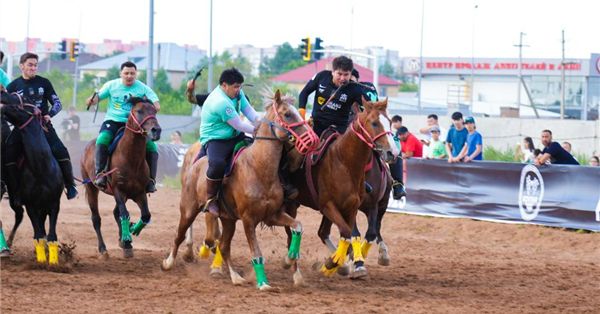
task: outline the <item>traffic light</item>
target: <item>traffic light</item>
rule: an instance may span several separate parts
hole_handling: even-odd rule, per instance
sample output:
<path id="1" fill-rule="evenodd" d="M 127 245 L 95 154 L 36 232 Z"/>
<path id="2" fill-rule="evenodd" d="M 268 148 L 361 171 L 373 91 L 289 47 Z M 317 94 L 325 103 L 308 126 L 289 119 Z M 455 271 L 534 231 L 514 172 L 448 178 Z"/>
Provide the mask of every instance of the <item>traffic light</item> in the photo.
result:
<path id="1" fill-rule="evenodd" d="M 71 62 L 75 62 L 75 59 L 78 57 L 79 53 L 80 45 L 78 41 L 72 41 L 70 45 L 70 54 L 69 52 L 70 60 Z"/>
<path id="2" fill-rule="evenodd" d="M 323 41 L 320 37 L 316 37 L 315 42 L 314 51 L 315 49 L 314 55 L 314 59 L 316 60 L 320 60 L 322 57 L 324 53 L 322 52 L 320 52 L 318 51 L 323 49 L 323 48 L 321 44 Z"/>
<path id="3" fill-rule="evenodd" d="M 301 51 L 301 55 L 304 61 L 310 61 L 311 59 L 311 49 L 310 38 L 308 37 L 302 39 L 302 44 L 300 45 Z"/>
<path id="4" fill-rule="evenodd" d="M 66 40 L 62 40 L 59 44 L 59 52 L 61 52 L 61 59 L 66 59 L 67 46 L 67 42 Z"/>

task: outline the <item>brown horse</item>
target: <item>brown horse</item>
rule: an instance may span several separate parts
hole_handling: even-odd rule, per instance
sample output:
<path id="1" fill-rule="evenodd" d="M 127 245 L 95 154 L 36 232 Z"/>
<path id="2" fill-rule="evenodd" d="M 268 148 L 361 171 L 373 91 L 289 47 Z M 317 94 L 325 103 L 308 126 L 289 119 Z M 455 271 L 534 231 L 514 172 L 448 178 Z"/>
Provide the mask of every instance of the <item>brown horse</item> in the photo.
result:
<path id="1" fill-rule="evenodd" d="M 144 226 L 150 221 L 151 215 L 149 210 L 145 187 L 149 180 L 149 168 L 145 159 L 146 149 L 146 140 L 159 141 L 161 130 L 156 117 L 157 111 L 153 105 L 145 99 L 131 98 L 130 101 L 133 106 L 126 124 L 126 128 L 109 161 L 110 168 L 108 172 L 109 188 L 103 192 L 114 196 L 116 203 L 113 214 L 119 228 L 119 243 L 123 250 L 125 257 L 133 257 L 132 234 L 138 235 Z M 93 225 L 98 239 L 98 248 L 100 255 L 107 259 L 108 255 L 101 231 L 101 219 L 98 208 L 98 197 L 99 189 L 94 185 L 90 183 L 85 185 L 86 191 L 86 198 L 90 207 Z M 85 182 L 93 180 L 95 173 L 95 140 L 91 140 L 86 146 L 81 163 L 81 172 Z M 125 204 L 128 199 L 133 200 L 139 207 L 141 211 L 141 218 L 135 225 L 131 225 L 128 211 Z"/>
<path id="2" fill-rule="evenodd" d="M 372 245 L 377 244 L 379 248 L 378 265 L 387 266 L 390 264 L 390 260 L 387 246 L 383 240 L 381 233 L 381 223 L 388 206 L 390 194 L 392 188 L 393 180 L 387 167 L 382 160 L 373 159 L 370 169 L 366 173 L 365 180 L 369 183 L 371 190 L 365 195 L 359 208 L 367 217 L 368 227 L 365 235 L 365 239 L 362 243 L 361 250 L 362 256 L 366 259 Z M 330 238 L 330 234 L 332 223 L 327 217 L 323 216 L 318 231 L 318 236 L 333 254 L 337 248 Z M 354 262 L 353 269 L 363 273 L 364 275 L 364 262 L 359 260 Z M 338 274 L 343 275 L 347 275 L 350 271 L 347 264 L 338 268 Z M 352 233 L 352 237 L 362 237 L 356 223 Z M 374 158 L 379 158 L 378 155 L 374 153 Z M 353 274 L 352 279 L 359 275 Z"/>
<path id="3" fill-rule="evenodd" d="M 345 262 L 348 249 L 352 244 L 355 261 L 364 261 L 361 248 L 362 244 L 359 237 L 352 237 L 352 232 L 355 225 L 357 211 L 365 197 L 365 168 L 371 160 L 374 149 L 389 162 L 397 156 L 398 152 L 389 129 L 391 124 L 386 112 L 387 108 L 387 99 L 374 103 L 363 100 L 365 111 L 359 113 L 346 132 L 338 137 L 330 146 L 322 158 L 313 168 L 314 183 L 308 183 L 304 171 L 293 172 L 292 181 L 300 190 L 300 195 L 297 201 L 301 204 L 320 211 L 326 218 L 338 227 L 341 236 L 336 250 L 326 261 L 320 270 L 328 276 L 334 273 Z M 294 218 L 299 204 L 292 202 L 288 202 L 286 211 Z M 357 277 L 366 275 L 366 270 L 354 272 Z M 310 192 L 309 184 L 314 184 L 316 195 Z M 288 244 L 290 241 L 290 235 L 288 231 Z M 299 266 L 295 263 L 296 272 Z"/>
<path id="4" fill-rule="evenodd" d="M 219 237 L 215 250 L 215 259 L 211 267 L 219 272 L 224 261 L 229 269 L 232 282 L 237 285 L 246 281 L 232 268 L 230 253 L 231 241 L 235 231 L 235 226 L 238 219 L 242 220 L 252 256 L 252 261 L 257 279 L 257 287 L 262 291 L 270 288 L 264 269 L 264 260 L 257 241 L 255 229 L 260 222 L 268 226 L 285 226 L 292 229 L 292 244 L 288 251 L 287 260 L 290 265 L 299 258 L 302 225 L 283 211 L 283 192 L 278 173 L 285 146 L 293 144 L 301 154 L 316 148 L 318 144 L 318 137 L 302 119 L 294 107 L 292 97 L 281 97 L 278 90 L 266 106 L 266 114 L 255 135 L 255 142 L 240 155 L 235 164 L 230 176 L 225 179 L 223 192 L 220 198 L 220 219 L 223 226 L 223 233 L 219 236 L 218 223 L 212 215 L 206 215 L 207 231 L 206 243 L 212 247 Z M 169 255 L 162 263 L 162 268 L 167 271 L 173 267 L 179 246 L 184 239 L 186 232 L 206 202 L 206 180 L 207 158 L 202 158 L 189 167 L 188 171 L 184 174 L 180 208 L 181 216 L 176 236 Z M 300 283 L 301 279 L 294 276 L 295 283 Z"/>

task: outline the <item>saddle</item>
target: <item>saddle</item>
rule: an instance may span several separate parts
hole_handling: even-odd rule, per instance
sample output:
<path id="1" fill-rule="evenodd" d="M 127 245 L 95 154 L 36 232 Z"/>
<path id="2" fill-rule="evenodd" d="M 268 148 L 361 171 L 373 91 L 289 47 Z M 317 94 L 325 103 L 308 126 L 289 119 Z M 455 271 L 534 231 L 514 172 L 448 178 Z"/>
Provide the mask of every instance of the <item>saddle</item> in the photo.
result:
<path id="1" fill-rule="evenodd" d="M 234 148 L 231 156 L 227 159 L 228 163 L 226 166 L 225 177 L 229 177 L 233 171 L 234 166 L 236 161 L 244 150 L 253 143 L 253 139 L 249 137 L 245 137 L 237 143 Z M 202 149 L 201 149 L 194 161 L 195 164 L 202 157 L 201 155 Z"/>

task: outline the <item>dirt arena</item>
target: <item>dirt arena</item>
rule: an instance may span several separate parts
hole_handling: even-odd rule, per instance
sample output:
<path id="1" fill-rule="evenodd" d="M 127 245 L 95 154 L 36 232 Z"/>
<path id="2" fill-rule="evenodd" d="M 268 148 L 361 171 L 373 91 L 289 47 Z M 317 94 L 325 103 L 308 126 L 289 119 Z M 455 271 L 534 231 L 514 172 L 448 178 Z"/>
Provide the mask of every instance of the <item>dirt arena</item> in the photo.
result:
<path id="1" fill-rule="evenodd" d="M 179 255 L 175 268 L 168 272 L 161 271 L 160 264 L 173 240 L 175 226 L 179 218 L 177 190 L 162 188 L 149 199 L 153 222 L 134 240 L 135 258 L 124 259 L 117 243 L 117 226 L 112 216 L 113 200 L 105 195 L 101 197 L 103 232 L 111 257 L 107 260 L 98 260 L 96 237 L 92 227 L 88 208 L 82 195 L 74 201 L 63 199 L 58 228 L 58 237 L 61 242 L 75 241 L 78 261 L 67 274 L 31 267 L 34 258 L 31 226 L 27 217 L 17 235 L 12 257 L 1 261 L 1 313 L 41 312 L 46 313 L 98 313 L 102 312 L 131 313 L 239 313 L 424 313 L 507 312 L 530 313 L 600 313 L 600 234 L 585 234 L 544 227 L 481 222 L 464 219 L 446 219 L 394 214 L 388 214 L 384 220 L 383 234 L 390 249 L 392 261 L 389 267 L 377 266 L 377 250 L 372 250 L 367 260 L 369 275 L 365 280 L 351 280 L 337 275 L 327 279 L 310 267 L 327 255 L 327 251 L 315 235 L 321 216 L 310 209 L 302 209 L 299 216 L 305 228 L 301 251 L 301 265 L 306 283 L 304 287 L 293 288 L 291 271 L 281 269 L 280 260 L 286 254 L 284 229 L 260 229 L 258 236 L 266 262 L 267 275 L 271 285 L 279 289 L 275 292 L 259 292 L 252 282 L 244 286 L 233 286 L 228 278 L 212 278 L 208 276 L 209 262 L 202 260 L 186 264 Z M 232 251 L 235 267 L 252 280 L 249 251 L 242 228 L 239 222 Z M 1 216 L 7 233 L 13 222 L 13 215 L 5 199 L 1 201 Z M 135 221 L 139 218 L 139 210 L 132 202 L 127 204 Z M 204 228 L 196 222 L 195 242 L 199 242 Z M 364 226 L 365 220 L 361 213 L 360 222 Z"/>

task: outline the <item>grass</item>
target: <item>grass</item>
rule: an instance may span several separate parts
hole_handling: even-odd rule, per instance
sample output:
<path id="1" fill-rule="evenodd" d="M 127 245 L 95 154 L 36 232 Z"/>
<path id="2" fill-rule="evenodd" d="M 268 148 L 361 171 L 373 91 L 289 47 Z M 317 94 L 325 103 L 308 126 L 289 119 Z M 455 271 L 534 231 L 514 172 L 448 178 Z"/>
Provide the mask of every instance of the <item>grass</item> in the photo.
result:
<path id="1" fill-rule="evenodd" d="M 175 175 L 177 176 L 165 176 L 162 180 L 162 182 L 161 182 L 163 186 L 173 189 L 181 190 L 181 181 L 180 174 Z"/>
<path id="2" fill-rule="evenodd" d="M 504 150 L 497 149 L 490 146 L 485 146 L 483 153 L 483 159 L 487 161 L 491 161 L 512 162 L 519 162 L 515 157 L 515 149 L 511 148 L 508 148 Z"/>

